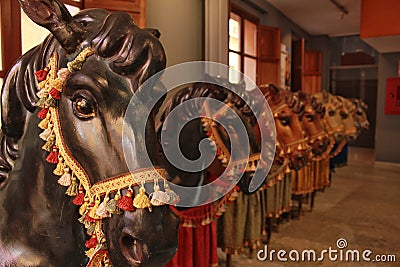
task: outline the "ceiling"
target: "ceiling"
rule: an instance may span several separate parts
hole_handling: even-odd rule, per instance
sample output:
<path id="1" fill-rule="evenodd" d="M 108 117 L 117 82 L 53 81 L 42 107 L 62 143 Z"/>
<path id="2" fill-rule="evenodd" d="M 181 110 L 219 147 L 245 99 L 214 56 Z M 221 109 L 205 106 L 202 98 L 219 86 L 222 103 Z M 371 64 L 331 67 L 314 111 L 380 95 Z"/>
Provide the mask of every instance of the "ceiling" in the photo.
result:
<path id="1" fill-rule="evenodd" d="M 268 2 L 297 24 L 311 35 L 325 35 L 334 36 L 359 34 L 360 30 L 360 20 L 361 0 L 336 0 L 336 2 L 343 6 L 348 12 L 348 14 L 341 17 L 339 9 L 329 0 L 265 0 Z"/>

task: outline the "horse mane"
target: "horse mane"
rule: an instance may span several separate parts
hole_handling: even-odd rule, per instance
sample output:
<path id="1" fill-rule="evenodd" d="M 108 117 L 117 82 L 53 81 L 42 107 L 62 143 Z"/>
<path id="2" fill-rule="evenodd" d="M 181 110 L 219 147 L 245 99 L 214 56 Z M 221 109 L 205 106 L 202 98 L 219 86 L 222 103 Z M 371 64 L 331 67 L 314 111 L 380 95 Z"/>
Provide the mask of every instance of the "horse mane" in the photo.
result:
<path id="1" fill-rule="evenodd" d="M 57 51 L 60 57 L 60 66 L 64 66 L 86 47 L 91 45 L 96 51 L 97 55 L 107 59 L 109 66 L 114 72 L 128 77 L 137 71 L 138 66 L 144 63 L 139 60 L 134 60 L 137 56 L 136 46 L 129 44 L 134 42 L 137 35 L 137 30 L 132 19 L 127 13 L 119 12 L 111 13 L 102 9 L 81 10 L 73 19 L 84 27 L 83 40 L 74 53 L 68 54 L 61 46 L 54 36 L 50 34 L 43 43 L 32 49 L 22 56 L 12 67 L 5 78 L 2 89 L 1 117 L 2 123 L 0 134 L 0 188 L 4 185 L 11 171 L 18 156 L 18 142 L 23 135 L 26 121 L 29 113 L 33 113 L 36 109 L 36 103 L 39 99 L 37 95 L 38 89 L 38 83 L 35 76 L 35 72 L 46 67 L 52 54 Z M 160 65 L 165 67 L 165 54 L 159 54 Z M 149 35 L 160 34 L 152 29 L 148 31 Z M 140 79 L 147 79 L 147 76 Z"/>
<path id="2" fill-rule="evenodd" d="M 209 76 L 205 79 L 210 82 L 198 82 L 185 85 L 166 103 L 160 118 L 161 123 L 163 123 L 172 110 L 177 106 L 187 100 L 191 99 L 195 100 L 200 97 L 206 97 L 213 98 L 222 102 L 233 104 L 241 114 L 247 118 L 251 123 L 255 123 L 255 115 L 253 111 L 247 103 L 249 103 L 253 107 L 258 107 L 257 102 L 258 100 L 242 88 L 242 84 L 228 84 L 224 82 L 222 86 L 216 83 L 220 83 L 220 80 Z M 182 113 L 183 119 L 193 118 L 193 111 L 201 110 L 203 102 L 201 101 L 193 101 L 191 105 L 187 105 Z M 223 86 L 233 89 L 229 90 Z"/>
<path id="3" fill-rule="evenodd" d="M 296 94 L 298 94 L 300 100 L 306 105 L 311 105 L 311 106 L 316 113 L 321 115 L 322 117 L 325 113 L 325 108 L 324 104 L 320 103 L 316 97 L 312 96 L 301 91 L 296 92 Z"/>

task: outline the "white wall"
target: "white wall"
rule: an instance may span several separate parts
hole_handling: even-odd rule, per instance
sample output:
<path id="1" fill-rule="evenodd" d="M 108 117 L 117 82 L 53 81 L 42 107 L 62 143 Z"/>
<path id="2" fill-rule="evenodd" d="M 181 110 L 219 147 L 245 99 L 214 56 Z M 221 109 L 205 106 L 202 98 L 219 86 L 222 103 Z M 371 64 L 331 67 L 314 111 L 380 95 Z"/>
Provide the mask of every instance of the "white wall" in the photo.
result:
<path id="1" fill-rule="evenodd" d="M 177 64 L 190 61 L 203 60 L 204 56 L 204 0 L 146 0 L 146 26 L 150 28 L 157 28 L 161 32 L 161 36 L 160 40 L 164 47 L 167 57 L 167 66 L 171 66 Z"/>

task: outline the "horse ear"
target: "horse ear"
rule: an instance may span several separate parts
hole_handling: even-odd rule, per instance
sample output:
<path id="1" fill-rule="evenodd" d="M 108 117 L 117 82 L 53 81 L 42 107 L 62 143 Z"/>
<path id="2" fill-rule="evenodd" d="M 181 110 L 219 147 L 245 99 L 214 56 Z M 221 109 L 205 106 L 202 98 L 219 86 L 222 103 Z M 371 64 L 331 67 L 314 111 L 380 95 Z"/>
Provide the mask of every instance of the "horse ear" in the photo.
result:
<path id="1" fill-rule="evenodd" d="M 158 39 L 160 38 L 161 34 L 159 30 L 154 28 L 145 28 L 143 29 L 149 32 Z"/>
<path id="2" fill-rule="evenodd" d="M 74 21 L 71 15 L 64 5 L 58 0 L 18 0 L 23 10 L 32 21 L 39 25 L 48 29 L 59 42 L 64 49 L 69 53 L 73 53 L 81 42 L 83 37 L 83 30 L 82 25 Z"/>

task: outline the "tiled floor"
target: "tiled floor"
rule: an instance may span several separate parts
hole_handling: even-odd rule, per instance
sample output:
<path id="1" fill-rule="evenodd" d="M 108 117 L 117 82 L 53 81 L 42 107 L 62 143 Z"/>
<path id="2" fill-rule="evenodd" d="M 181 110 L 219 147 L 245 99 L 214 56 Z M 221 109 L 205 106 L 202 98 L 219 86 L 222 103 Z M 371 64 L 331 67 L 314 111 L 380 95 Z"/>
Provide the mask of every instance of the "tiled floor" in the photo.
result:
<path id="1" fill-rule="evenodd" d="M 340 238 L 345 238 L 348 245 L 344 251 L 357 249 L 361 251 L 368 249 L 373 251 L 373 255 L 380 254 L 395 254 L 398 263 L 393 263 L 339 262 L 326 261 L 316 263 L 304 262 L 290 263 L 278 262 L 275 255 L 275 261 L 260 262 L 255 255 L 251 260 L 245 255 L 233 256 L 233 267 L 266 266 L 271 267 L 288 265 L 293 266 L 400 266 L 400 165 L 374 162 L 373 150 L 350 148 L 349 162 L 347 167 L 338 168 L 333 176 L 332 186 L 324 191 L 317 193 L 314 210 L 311 212 L 305 211 L 300 220 L 292 220 L 280 226 L 279 233 L 273 233 L 268 249 L 277 251 L 281 249 L 288 251 L 295 249 L 301 252 L 306 249 L 313 249 L 319 252 L 330 247 L 337 250 L 336 241 Z M 225 255 L 220 252 L 220 266 L 225 266 Z M 307 210 L 307 205 L 303 208 Z"/>

